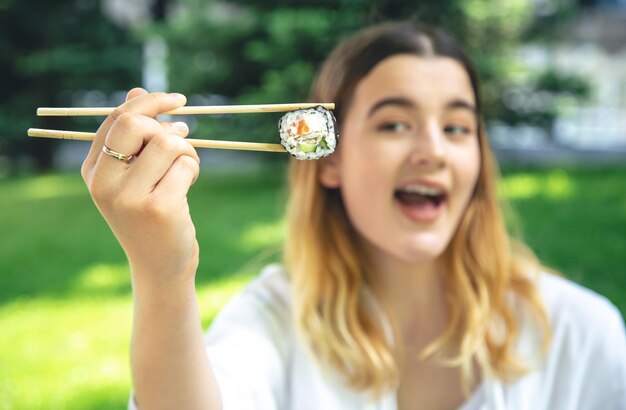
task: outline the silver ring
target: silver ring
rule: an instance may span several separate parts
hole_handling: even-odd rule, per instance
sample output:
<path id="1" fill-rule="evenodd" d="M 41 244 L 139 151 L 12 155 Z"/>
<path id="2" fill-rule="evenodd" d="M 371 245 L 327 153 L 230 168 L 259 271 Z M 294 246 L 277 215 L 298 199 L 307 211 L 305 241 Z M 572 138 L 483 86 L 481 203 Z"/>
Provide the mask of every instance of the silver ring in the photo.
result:
<path id="1" fill-rule="evenodd" d="M 105 145 L 103 143 L 102 151 L 107 155 L 124 162 L 129 163 L 134 157 L 134 155 L 125 155 L 113 150 L 109 148 Z"/>

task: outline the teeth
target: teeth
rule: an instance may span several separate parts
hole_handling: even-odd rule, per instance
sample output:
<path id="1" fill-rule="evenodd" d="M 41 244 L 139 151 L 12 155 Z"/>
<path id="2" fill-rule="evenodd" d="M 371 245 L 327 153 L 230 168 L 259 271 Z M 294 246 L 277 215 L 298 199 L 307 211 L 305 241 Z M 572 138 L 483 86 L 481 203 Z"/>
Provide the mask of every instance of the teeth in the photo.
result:
<path id="1" fill-rule="evenodd" d="M 426 186 L 422 185 L 411 185 L 400 188 L 400 191 L 416 194 L 432 196 L 437 196 L 442 194 L 442 191 L 436 188 Z"/>

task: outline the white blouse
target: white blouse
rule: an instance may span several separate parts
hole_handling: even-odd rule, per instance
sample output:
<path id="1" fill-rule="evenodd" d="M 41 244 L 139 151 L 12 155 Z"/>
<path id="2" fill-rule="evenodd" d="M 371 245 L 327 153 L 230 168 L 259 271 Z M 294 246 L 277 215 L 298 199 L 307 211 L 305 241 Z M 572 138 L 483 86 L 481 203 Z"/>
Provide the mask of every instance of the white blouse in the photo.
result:
<path id="1" fill-rule="evenodd" d="M 338 375 L 320 368 L 296 335 L 291 310 L 291 292 L 288 277 L 280 266 L 272 265 L 264 269 L 260 276 L 224 307 L 215 319 L 206 335 L 206 347 L 222 397 L 223 410 L 270 410 L 274 409 L 323 410 L 361 409 L 366 410 L 397 410 L 396 396 L 394 391 L 377 401 L 370 401 L 366 393 L 352 390 L 343 384 Z M 563 278 L 544 273 L 540 281 L 540 291 L 546 304 L 553 330 L 552 344 L 547 356 L 534 371 L 510 384 L 486 378 L 459 410 L 553 410 L 557 409 L 604 410 L 626 410 L 626 334 L 620 313 L 606 298 Z M 518 348 L 520 353 L 530 360 L 537 355 L 538 342 L 531 325 L 523 323 Z M 132 397 L 127 408 L 137 410 Z"/>

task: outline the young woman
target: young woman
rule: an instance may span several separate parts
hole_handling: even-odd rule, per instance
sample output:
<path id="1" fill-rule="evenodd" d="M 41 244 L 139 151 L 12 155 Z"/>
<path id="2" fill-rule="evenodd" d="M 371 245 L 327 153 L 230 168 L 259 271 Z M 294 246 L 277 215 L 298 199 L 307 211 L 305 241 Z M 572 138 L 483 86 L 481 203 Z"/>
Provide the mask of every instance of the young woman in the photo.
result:
<path id="1" fill-rule="evenodd" d="M 405 22 L 370 27 L 342 43 L 327 59 L 316 81 L 311 100 L 335 102 L 341 140 L 336 153 L 319 161 L 292 161 L 284 266 L 272 266 L 223 309 L 204 338 L 201 328 L 194 286 L 199 251 L 185 196 L 199 173 L 196 151 L 182 138 L 188 132 L 184 124 L 159 123 L 154 116 L 185 104 L 183 95 L 149 94 L 139 88 L 129 92 L 128 101 L 104 122 L 83 167 L 83 176 L 96 203 L 127 254 L 131 266 L 135 312 L 131 356 L 135 395 L 128 406 L 152 409 L 626 409 L 626 338 L 619 311 L 601 296 L 546 271 L 525 248 L 507 235 L 494 188 L 497 172 L 482 123 L 477 74 L 454 41 L 436 31 Z"/>

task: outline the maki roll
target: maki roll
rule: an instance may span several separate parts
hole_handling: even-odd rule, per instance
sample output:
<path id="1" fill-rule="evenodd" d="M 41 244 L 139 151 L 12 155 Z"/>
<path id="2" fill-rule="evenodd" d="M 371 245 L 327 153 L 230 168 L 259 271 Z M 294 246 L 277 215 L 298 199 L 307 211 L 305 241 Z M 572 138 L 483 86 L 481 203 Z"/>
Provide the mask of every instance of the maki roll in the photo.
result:
<path id="1" fill-rule="evenodd" d="M 329 155 L 335 151 L 338 137 L 336 120 L 331 111 L 321 106 L 317 106 L 313 108 L 290 111 L 280 118 L 279 123 L 279 131 L 281 143 L 290 154 L 298 159 L 318 159 Z"/>

